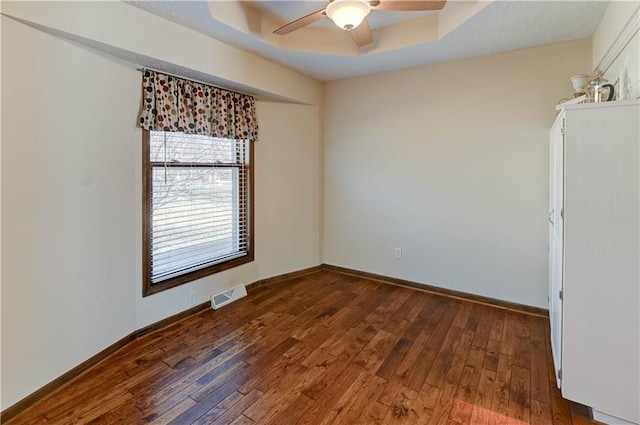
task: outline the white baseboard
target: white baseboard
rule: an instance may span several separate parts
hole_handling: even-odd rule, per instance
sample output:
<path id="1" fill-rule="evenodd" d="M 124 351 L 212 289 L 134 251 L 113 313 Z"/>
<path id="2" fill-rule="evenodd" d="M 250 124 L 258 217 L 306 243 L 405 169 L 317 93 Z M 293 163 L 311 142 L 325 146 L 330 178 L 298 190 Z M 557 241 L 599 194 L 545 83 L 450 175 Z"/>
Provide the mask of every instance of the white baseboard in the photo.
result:
<path id="1" fill-rule="evenodd" d="M 637 423 L 631 422 L 599 411 L 595 409 L 592 409 L 593 419 L 599 422 L 610 425 L 638 425 Z"/>

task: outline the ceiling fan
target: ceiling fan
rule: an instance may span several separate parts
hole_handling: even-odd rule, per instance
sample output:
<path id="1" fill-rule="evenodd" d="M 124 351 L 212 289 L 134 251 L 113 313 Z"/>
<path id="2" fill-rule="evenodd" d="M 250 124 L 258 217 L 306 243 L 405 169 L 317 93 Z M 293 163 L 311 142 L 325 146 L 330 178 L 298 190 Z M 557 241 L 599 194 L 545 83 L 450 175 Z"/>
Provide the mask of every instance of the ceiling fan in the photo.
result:
<path id="1" fill-rule="evenodd" d="M 373 41 L 371 29 L 366 19 L 371 10 L 394 11 L 429 11 L 440 10 L 445 7 L 446 0 L 329 0 L 329 4 L 325 8 L 293 21 L 275 30 L 273 34 L 285 35 L 315 22 L 327 16 L 339 27 L 348 31 L 359 48 Z"/>

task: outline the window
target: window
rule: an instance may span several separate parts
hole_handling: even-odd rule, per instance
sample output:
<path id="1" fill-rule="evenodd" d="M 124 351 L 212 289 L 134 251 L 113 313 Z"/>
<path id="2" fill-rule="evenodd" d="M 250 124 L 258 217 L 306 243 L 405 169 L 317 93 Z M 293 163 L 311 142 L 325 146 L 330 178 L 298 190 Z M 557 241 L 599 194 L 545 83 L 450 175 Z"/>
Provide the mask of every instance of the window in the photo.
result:
<path id="1" fill-rule="evenodd" d="M 149 295 L 253 260 L 253 158 L 251 142 L 209 137 L 201 135 L 145 130 L 143 134 L 143 171 L 144 175 L 143 230 L 143 296 Z"/>

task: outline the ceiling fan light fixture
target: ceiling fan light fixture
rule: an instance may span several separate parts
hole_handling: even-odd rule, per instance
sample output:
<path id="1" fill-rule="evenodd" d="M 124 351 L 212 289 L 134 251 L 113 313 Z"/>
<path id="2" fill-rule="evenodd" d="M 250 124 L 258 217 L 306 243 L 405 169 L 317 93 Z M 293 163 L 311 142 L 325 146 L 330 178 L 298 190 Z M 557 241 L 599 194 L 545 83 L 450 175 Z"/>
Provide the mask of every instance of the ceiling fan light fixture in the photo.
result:
<path id="1" fill-rule="evenodd" d="M 365 17 L 369 14 L 371 7 L 368 1 L 364 0 L 334 0 L 326 7 L 326 15 L 339 27 L 347 30 L 351 30 L 361 24 Z"/>

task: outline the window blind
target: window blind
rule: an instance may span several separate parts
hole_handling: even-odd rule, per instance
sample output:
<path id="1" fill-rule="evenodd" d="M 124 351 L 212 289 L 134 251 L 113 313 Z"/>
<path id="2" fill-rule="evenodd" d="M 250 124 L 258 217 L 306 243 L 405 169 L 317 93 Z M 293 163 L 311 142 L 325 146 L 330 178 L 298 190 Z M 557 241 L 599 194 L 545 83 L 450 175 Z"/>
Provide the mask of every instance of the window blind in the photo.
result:
<path id="1" fill-rule="evenodd" d="M 246 255 L 249 244 L 249 216 L 248 206 L 250 142 L 209 137 L 201 135 L 171 132 L 149 131 L 149 164 L 151 168 L 151 210 L 150 237 L 151 285 L 159 282 Z"/>

